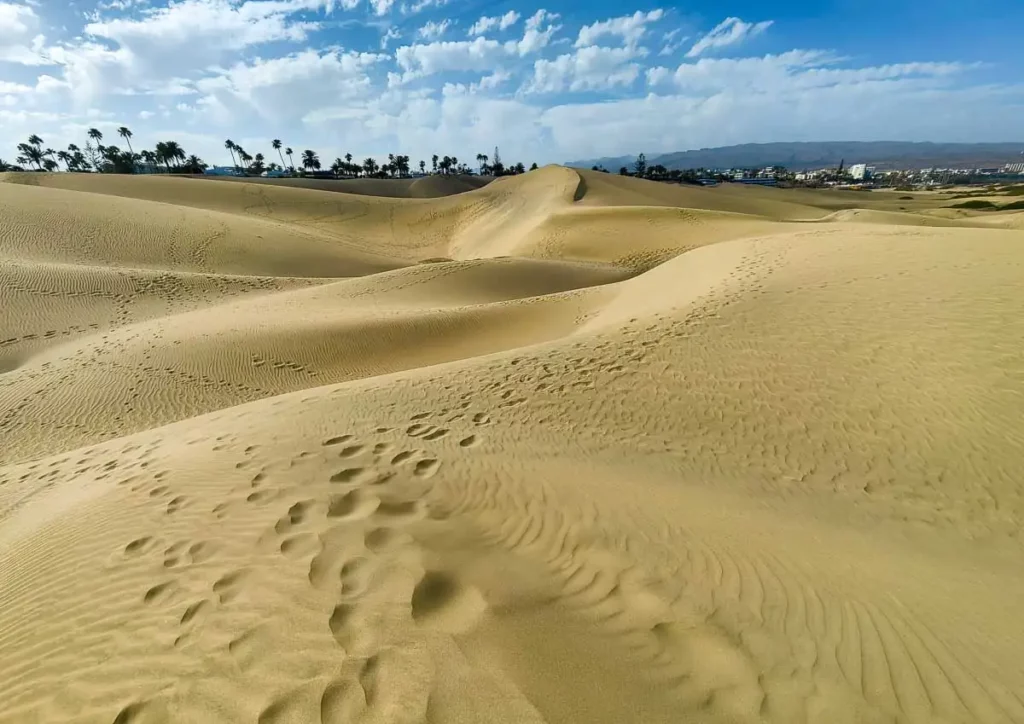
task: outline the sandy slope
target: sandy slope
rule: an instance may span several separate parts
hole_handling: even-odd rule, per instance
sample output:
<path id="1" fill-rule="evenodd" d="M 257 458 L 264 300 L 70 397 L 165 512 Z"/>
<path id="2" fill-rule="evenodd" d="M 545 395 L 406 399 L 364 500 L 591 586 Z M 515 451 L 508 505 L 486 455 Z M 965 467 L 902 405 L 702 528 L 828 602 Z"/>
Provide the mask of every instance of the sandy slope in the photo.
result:
<path id="1" fill-rule="evenodd" d="M 0 187 L 0 722 L 1024 722 L 1024 656 L 1021 463 L 1024 459 L 1024 247 L 1019 215 L 942 218 L 925 202 L 859 199 L 863 209 L 844 207 L 834 194 L 746 188 L 685 189 L 550 167 L 449 198 L 391 199 L 201 180 L 19 175 Z"/>
<path id="2" fill-rule="evenodd" d="M 437 198 L 462 193 L 483 187 L 492 181 L 492 177 L 449 175 L 433 175 L 422 178 L 406 179 L 342 179 L 336 180 L 326 179 L 256 178 L 212 177 L 210 179 L 239 183 L 249 183 L 340 192 L 350 194 L 402 198 Z"/>

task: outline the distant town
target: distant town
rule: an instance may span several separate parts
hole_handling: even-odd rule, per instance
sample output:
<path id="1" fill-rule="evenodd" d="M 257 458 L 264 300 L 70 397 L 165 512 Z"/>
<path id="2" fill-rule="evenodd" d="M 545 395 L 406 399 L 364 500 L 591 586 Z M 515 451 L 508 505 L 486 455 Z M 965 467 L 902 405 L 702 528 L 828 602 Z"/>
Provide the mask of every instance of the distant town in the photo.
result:
<path id="1" fill-rule="evenodd" d="M 618 170 L 619 175 L 639 177 L 657 181 L 710 185 L 725 182 L 770 186 L 784 185 L 791 186 L 848 188 L 855 189 L 890 188 L 901 190 L 924 189 L 960 185 L 1011 183 L 1024 182 L 1024 162 L 1008 162 L 1001 166 L 981 168 L 931 168 L 878 170 L 875 166 L 859 163 L 847 164 L 842 160 L 836 167 L 796 170 L 777 165 L 754 168 L 725 168 L 669 169 L 660 164 L 649 165 L 641 152 L 631 167 L 622 165 Z M 594 164 L 591 170 L 612 173 L 612 171 L 599 164 Z"/>

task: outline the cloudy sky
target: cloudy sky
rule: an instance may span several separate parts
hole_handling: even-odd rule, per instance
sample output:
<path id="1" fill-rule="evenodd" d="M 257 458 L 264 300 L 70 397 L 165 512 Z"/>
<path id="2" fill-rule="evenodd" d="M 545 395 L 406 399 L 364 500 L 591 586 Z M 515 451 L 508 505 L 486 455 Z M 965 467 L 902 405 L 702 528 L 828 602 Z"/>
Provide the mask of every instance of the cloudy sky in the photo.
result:
<path id="1" fill-rule="evenodd" d="M 1024 141 L 1024 3 L 988 0 L 803 0 L 799 1 L 705 0 L 677 4 L 629 5 L 611 0 L 560 0 L 534 5 L 486 0 L 49 0 L 0 0 L 0 157 L 13 162 L 16 143 L 37 132 L 52 149 L 83 142 L 89 126 L 113 137 L 117 126 L 130 126 L 136 150 L 173 139 L 211 163 L 226 163 L 225 138 L 269 156 L 272 137 L 298 149 L 315 148 L 326 161 L 350 151 L 359 158 L 406 152 L 415 162 L 436 152 L 468 160 L 499 145 L 504 160 L 543 163 L 610 155 L 663 152 L 747 142 L 826 140 Z"/>

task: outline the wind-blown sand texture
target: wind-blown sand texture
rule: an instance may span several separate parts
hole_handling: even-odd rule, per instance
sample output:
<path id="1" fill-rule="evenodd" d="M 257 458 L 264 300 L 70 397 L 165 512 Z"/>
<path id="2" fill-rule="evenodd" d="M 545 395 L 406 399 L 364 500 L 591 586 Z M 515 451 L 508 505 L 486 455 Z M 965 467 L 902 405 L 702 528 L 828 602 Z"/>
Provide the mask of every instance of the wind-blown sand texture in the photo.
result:
<path id="1" fill-rule="evenodd" d="M 549 166 L 463 193 L 432 198 L 391 198 L 205 179 L 26 174 L 0 175 L 0 722 L 334 722 L 339 723 L 1024 722 L 1024 356 L 1024 226 L 1021 213 L 947 213 L 939 200 L 878 193 L 679 187 Z"/>

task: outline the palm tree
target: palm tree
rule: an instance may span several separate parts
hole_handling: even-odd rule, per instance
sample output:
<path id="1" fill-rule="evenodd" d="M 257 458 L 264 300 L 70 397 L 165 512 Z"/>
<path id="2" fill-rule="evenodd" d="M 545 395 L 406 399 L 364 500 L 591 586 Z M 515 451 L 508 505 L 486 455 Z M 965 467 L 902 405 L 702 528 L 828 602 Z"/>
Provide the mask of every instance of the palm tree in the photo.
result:
<path id="1" fill-rule="evenodd" d="M 282 150 L 282 142 L 278 139 L 274 139 L 272 142 L 273 149 L 278 151 L 282 165 L 283 167 L 284 163 L 281 148 Z"/>
<path id="2" fill-rule="evenodd" d="M 57 162 L 50 158 L 46 158 L 43 163 L 46 171 L 51 172 L 59 170 Z"/>
<path id="3" fill-rule="evenodd" d="M 419 166 L 421 174 L 425 173 L 426 162 L 424 160 L 420 160 L 419 162 Z"/>
<path id="4" fill-rule="evenodd" d="M 65 163 L 67 171 L 71 171 L 71 162 L 73 158 L 71 154 L 67 151 L 62 150 L 57 152 L 57 158 L 61 161 Z"/>
<path id="5" fill-rule="evenodd" d="M 169 141 L 165 142 L 158 142 L 156 146 L 156 160 L 164 162 L 167 169 L 170 173 L 170 161 L 175 160 L 184 160 L 186 156 L 180 145 L 175 141 Z"/>
<path id="6" fill-rule="evenodd" d="M 364 170 L 366 176 L 373 176 L 376 172 L 379 167 L 377 163 L 374 158 L 368 156 L 363 162 L 362 166 Z"/>
<path id="7" fill-rule="evenodd" d="M 90 128 L 87 133 L 88 137 L 93 140 L 97 142 L 97 146 L 101 142 L 103 138 L 103 134 L 99 130 L 95 128 Z"/>
<path id="8" fill-rule="evenodd" d="M 439 157 L 437 154 L 433 154 L 432 159 L 432 165 L 433 173 L 437 173 L 438 169 L 438 165 Z"/>
<path id="9" fill-rule="evenodd" d="M 476 158 L 480 165 L 480 172 L 482 176 L 484 174 L 487 167 L 488 155 L 481 153 L 476 154 Z"/>
<path id="10" fill-rule="evenodd" d="M 339 157 L 335 159 L 331 166 L 332 172 L 337 176 L 341 176 L 347 169 L 348 164 Z"/>
<path id="11" fill-rule="evenodd" d="M 0 159 L 0 173 L 12 170 L 11 165 L 2 159 Z"/>
<path id="12" fill-rule="evenodd" d="M 239 166 L 235 158 L 234 149 L 235 151 L 236 146 L 232 140 L 228 139 L 224 141 L 224 147 L 230 151 L 232 159 L 232 165 L 236 168 Z"/>
<path id="13" fill-rule="evenodd" d="M 202 174 L 208 166 L 194 154 L 189 156 L 185 163 L 186 169 L 192 174 Z"/>
<path id="14" fill-rule="evenodd" d="M 130 141 L 130 139 L 133 135 L 130 129 L 125 126 L 117 128 L 117 132 L 128 144 L 130 153 L 134 154 Z"/>
<path id="15" fill-rule="evenodd" d="M 43 144 L 43 140 L 37 134 L 31 134 L 28 139 L 28 143 L 34 146 L 40 146 Z"/>
<path id="16" fill-rule="evenodd" d="M 346 163 L 352 164 L 351 163 L 353 156 L 351 153 L 346 153 L 344 157 Z"/>
<path id="17" fill-rule="evenodd" d="M 42 163 L 44 154 L 37 144 L 21 143 L 17 147 L 20 154 L 19 163 L 34 163 L 38 169 L 42 170 Z"/>
<path id="18" fill-rule="evenodd" d="M 263 153 L 257 153 L 254 158 L 254 162 L 251 167 L 254 172 L 261 174 L 265 168 L 264 160 L 265 160 Z"/>
<path id="19" fill-rule="evenodd" d="M 321 169 L 321 163 L 316 153 L 312 150 L 307 149 L 303 152 L 302 163 L 303 168 L 307 170 Z"/>
<path id="20" fill-rule="evenodd" d="M 247 174 L 251 169 L 251 162 L 253 161 L 253 157 L 247 153 L 244 149 L 239 148 L 239 158 L 242 164 L 243 169 Z"/>
<path id="21" fill-rule="evenodd" d="M 293 149 L 289 147 L 285 149 L 285 155 L 289 156 L 290 167 L 293 174 L 295 168 L 292 156 L 293 154 Z"/>

